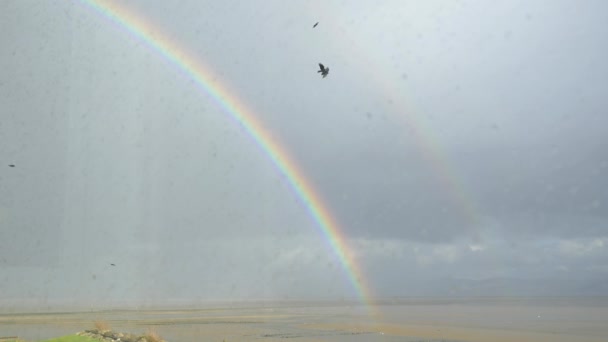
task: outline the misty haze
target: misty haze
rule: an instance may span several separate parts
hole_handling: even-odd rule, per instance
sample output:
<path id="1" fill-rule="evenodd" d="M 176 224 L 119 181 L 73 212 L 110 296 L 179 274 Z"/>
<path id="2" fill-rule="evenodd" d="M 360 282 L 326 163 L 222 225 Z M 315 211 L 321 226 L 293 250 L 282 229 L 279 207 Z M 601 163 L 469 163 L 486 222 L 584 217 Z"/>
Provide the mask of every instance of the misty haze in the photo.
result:
<path id="1" fill-rule="evenodd" d="M 350 341 L 396 341 L 413 336 L 464 341 L 543 340 L 553 332 L 556 341 L 600 341 L 608 321 L 608 2 L 595 0 L 325 1 L 228 1 L 88 0 L 58 1 L 3 0 L 0 7 L 0 335 L 42 340 L 90 328 L 93 320 L 104 319 L 126 329 L 153 324 L 137 313 L 114 316 L 103 310 L 189 309 L 199 319 L 220 319 L 205 310 L 222 307 L 224 321 L 250 324 L 229 337 L 218 327 L 216 340 L 245 338 Z M 416 327 L 430 325 L 535 332 L 535 337 L 461 334 L 457 330 L 442 335 Z M 84 311 L 60 329 L 45 321 L 32 329 L 27 313 Z M 171 326 L 163 331 L 169 341 L 196 341 L 205 334 Z M 161 319 L 189 320 L 188 315 Z"/>

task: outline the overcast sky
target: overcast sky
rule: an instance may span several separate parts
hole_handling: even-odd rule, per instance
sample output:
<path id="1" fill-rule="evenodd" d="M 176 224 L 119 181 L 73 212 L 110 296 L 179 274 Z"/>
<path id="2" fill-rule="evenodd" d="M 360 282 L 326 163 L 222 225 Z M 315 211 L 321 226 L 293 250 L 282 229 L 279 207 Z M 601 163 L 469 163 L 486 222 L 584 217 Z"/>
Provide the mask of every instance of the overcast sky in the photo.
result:
<path id="1" fill-rule="evenodd" d="M 185 49 L 217 74 L 217 82 L 226 86 L 290 153 L 336 219 L 370 287 L 376 296 L 463 295 L 608 295 L 608 4 L 604 1 L 404 1 L 141 1 L 120 1 L 126 9 Z M 352 298 L 355 294 L 341 265 L 290 185 L 245 131 L 215 101 L 151 47 L 79 1 L 0 1 L 0 302 L 5 305 L 74 303 L 164 303 L 176 300 L 267 298 Z M 331 69 L 325 80 L 316 72 L 320 61 Z"/>

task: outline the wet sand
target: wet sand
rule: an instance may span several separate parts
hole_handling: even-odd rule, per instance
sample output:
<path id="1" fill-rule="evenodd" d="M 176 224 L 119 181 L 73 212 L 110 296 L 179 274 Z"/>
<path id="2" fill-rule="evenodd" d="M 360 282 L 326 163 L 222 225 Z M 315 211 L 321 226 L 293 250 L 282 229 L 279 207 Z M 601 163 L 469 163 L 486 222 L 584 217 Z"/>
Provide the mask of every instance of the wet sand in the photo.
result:
<path id="1" fill-rule="evenodd" d="M 570 341 L 592 342 L 607 341 L 608 331 L 608 298 L 590 298 L 586 299 L 560 298 L 530 299 L 510 298 L 456 299 L 417 299 L 385 300 L 372 311 L 354 304 L 350 305 L 343 303 L 269 302 L 238 305 L 208 307 L 200 309 L 142 310 L 111 310 L 90 312 L 0 314 L 0 336 L 18 336 L 29 341 L 48 339 L 92 328 L 95 320 L 105 321 L 117 332 L 142 333 L 152 328 L 170 342 L 229 341 L 248 341 L 253 340 L 276 341 L 290 339 L 301 341 L 465 341 L 473 342 L 490 341 L 541 341 L 561 342 Z"/>

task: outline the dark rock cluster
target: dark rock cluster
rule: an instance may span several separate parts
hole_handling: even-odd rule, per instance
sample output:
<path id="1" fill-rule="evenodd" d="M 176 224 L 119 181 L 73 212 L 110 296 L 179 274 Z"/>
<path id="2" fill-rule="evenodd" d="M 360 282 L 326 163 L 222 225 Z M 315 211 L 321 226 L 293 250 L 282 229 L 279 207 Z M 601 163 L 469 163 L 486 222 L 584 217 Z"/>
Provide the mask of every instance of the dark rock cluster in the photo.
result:
<path id="1" fill-rule="evenodd" d="M 77 334 L 81 336 L 86 336 L 97 339 L 104 342 L 167 342 L 155 336 L 148 334 L 141 335 L 137 335 L 126 333 L 122 333 L 114 332 L 109 330 L 90 329 L 92 330 L 86 330 Z"/>

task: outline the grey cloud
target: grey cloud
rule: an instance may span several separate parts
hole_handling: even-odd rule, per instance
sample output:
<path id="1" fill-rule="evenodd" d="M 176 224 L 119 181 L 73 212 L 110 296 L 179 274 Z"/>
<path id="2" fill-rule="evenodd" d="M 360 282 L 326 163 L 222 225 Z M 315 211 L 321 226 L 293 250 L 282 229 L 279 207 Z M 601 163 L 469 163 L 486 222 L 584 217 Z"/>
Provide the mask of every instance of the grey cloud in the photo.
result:
<path id="1" fill-rule="evenodd" d="M 309 2 L 273 2 L 263 5 L 238 2 L 183 2 L 178 6 L 161 1 L 122 4 L 212 73 L 212 85 L 222 85 L 287 151 L 327 206 L 372 288 L 380 295 L 538 294 L 541 288 L 555 294 L 606 294 L 607 165 L 607 97 L 606 5 L 602 1 L 466 2 L 424 2 L 385 1 L 374 6 L 361 2 L 323 2 L 324 12 Z M 335 297 L 355 295 L 346 273 L 308 209 L 266 154 L 213 96 L 134 35 L 79 3 L 54 4 L 32 1 L 1 2 L 0 39 L 2 43 L 0 93 L 0 253 L 1 303 L 24 303 L 34 297 L 53 304 L 98 293 L 114 303 L 160 302 L 169 293 L 179 292 L 182 298 Z M 319 61 L 332 69 L 324 80 L 316 72 Z M 184 274 L 191 276 L 188 282 L 174 281 Z M 126 279 L 121 285 L 112 281 L 113 275 Z"/>

